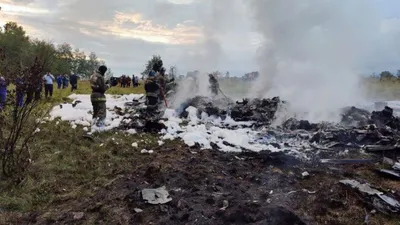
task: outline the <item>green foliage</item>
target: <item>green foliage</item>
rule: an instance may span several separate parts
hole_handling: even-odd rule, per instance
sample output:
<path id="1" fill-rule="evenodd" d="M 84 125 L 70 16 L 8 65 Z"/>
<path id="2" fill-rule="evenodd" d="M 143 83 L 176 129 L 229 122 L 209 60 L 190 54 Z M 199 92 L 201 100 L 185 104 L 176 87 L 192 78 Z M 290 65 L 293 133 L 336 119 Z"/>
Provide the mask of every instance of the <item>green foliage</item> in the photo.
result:
<path id="1" fill-rule="evenodd" d="M 145 70 L 141 73 L 144 77 L 145 76 L 149 74 L 151 70 L 154 70 L 159 71 L 163 65 L 163 63 L 161 57 L 162 56 L 157 55 L 153 55 L 152 57 L 147 63 L 145 67 Z"/>
<path id="2" fill-rule="evenodd" d="M 394 78 L 394 76 L 391 72 L 387 71 L 384 71 L 380 73 L 380 78 L 383 79 L 390 79 Z"/>
<path id="3" fill-rule="evenodd" d="M 30 39 L 24 30 L 23 27 L 14 22 L 10 22 L 4 25 L 4 29 L 0 31 L 0 49 L 2 50 L 2 54 L 6 56 L 5 60 L 2 60 L 1 69 L 0 73 L 13 80 L 23 68 L 29 67 L 37 56 L 42 61 L 45 59 L 44 71 L 41 73 L 50 72 L 56 75 L 76 73 L 82 77 L 88 77 L 101 65 L 106 63 L 104 61 L 100 61 L 95 53 L 91 52 L 88 56 L 83 52 L 78 49 L 73 50 L 72 45 L 65 43 L 55 46 L 51 43 L 42 40 Z"/>

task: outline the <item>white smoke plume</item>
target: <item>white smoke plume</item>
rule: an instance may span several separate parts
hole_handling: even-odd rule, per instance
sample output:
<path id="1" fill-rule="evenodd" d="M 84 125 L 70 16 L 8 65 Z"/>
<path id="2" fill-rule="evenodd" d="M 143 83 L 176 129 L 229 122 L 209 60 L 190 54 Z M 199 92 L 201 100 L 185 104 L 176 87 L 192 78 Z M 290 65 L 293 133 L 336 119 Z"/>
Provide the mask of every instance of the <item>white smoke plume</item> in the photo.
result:
<path id="1" fill-rule="evenodd" d="M 222 46 L 225 41 L 224 38 L 224 34 L 235 27 L 235 20 L 239 20 L 242 19 L 235 16 L 239 10 L 243 7 L 241 0 L 206 0 L 201 3 L 206 6 L 197 12 L 200 21 L 202 21 L 203 33 L 204 38 L 196 45 L 191 54 L 187 54 L 183 56 L 183 60 L 185 68 L 190 68 L 191 71 L 198 71 L 196 80 L 192 79 L 186 79 L 179 84 L 179 88 L 172 103 L 174 107 L 178 107 L 182 103 L 189 98 L 194 97 L 198 95 L 203 96 L 210 96 L 211 93 L 209 89 L 209 79 L 208 74 L 218 69 L 221 59 L 230 56 L 226 55 Z M 229 10 L 227 10 L 227 6 L 229 6 Z"/>
<path id="2" fill-rule="evenodd" d="M 257 59 L 260 66 L 260 77 L 254 85 L 250 96 L 266 97 L 279 96 L 290 103 L 290 111 L 305 119 L 314 121 L 329 120 L 337 120 L 332 115 L 340 116 L 338 113 L 331 113 L 342 107 L 358 103 L 363 99 L 359 81 L 359 69 L 366 66 L 368 59 L 374 48 L 373 44 L 380 32 L 380 19 L 374 9 L 373 0 L 349 0 L 343 1 L 327 0 L 247 0 L 258 32 L 262 34 L 264 38 L 263 46 L 259 50 Z"/>

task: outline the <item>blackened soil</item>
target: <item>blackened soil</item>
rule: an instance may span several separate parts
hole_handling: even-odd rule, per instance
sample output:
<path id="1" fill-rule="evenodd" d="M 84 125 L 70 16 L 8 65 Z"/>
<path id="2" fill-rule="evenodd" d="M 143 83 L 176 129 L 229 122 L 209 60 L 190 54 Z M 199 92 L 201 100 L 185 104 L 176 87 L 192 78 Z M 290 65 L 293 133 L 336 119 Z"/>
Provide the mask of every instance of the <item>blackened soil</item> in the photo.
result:
<path id="1" fill-rule="evenodd" d="M 115 180 L 98 189 L 92 196 L 81 199 L 70 199 L 51 206 L 44 212 L 31 213 L 18 217 L 19 222 L 35 224 L 173 224 L 199 224 L 203 225 L 234 224 L 281 225 L 324 224 L 363 224 L 368 213 L 369 224 L 394 224 L 399 218 L 393 215 L 369 214 L 372 209 L 362 201 L 356 192 L 338 185 L 338 181 L 343 178 L 354 179 L 358 178 L 367 179 L 372 183 L 379 183 L 380 187 L 385 187 L 385 180 L 370 172 L 370 167 L 359 165 L 348 165 L 344 167 L 332 167 L 307 164 L 285 154 L 265 152 L 257 153 L 228 153 L 212 150 L 191 149 L 181 144 L 174 143 L 160 147 L 151 155 L 138 154 L 132 161 L 131 173 L 116 176 Z M 162 205 L 151 205 L 142 200 L 140 191 L 144 188 L 157 188 L 165 185 L 173 201 Z M 308 177 L 301 176 L 306 171 L 310 173 Z"/>

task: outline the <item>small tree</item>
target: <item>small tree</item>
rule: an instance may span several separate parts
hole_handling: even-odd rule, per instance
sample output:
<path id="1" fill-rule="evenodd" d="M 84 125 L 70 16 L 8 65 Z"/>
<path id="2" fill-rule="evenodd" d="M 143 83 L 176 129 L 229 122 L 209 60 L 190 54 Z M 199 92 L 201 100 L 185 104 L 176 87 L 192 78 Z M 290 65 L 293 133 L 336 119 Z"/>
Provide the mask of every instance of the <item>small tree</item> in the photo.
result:
<path id="1" fill-rule="evenodd" d="M 170 68 L 168 74 L 170 78 L 175 78 L 176 77 L 178 73 L 177 72 L 177 67 L 175 66 L 170 66 Z"/>
<path id="2" fill-rule="evenodd" d="M 18 181 L 22 179 L 30 163 L 31 155 L 29 145 L 35 140 L 35 133 L 38 128 L 40 122 L 49 111 L 40 106 L 39 101 L 25 102 L 22 106 L 11 102 L 6 104 L 6 108 L 0 113 L 0 146 L 1 152 L 2 174 L 6 177 L 11 177 Z M 23 80 L 23 85 L 17 85 L 17 93 L 34 92 L 43 72 L 50 68 L 52 54 L 48 51 L 47 46 L 39 42 L 30 49 L 31 60 L 28 60 L 21 65 L 19 72 L 19 79 Z M 5 74 L 6 79 L 12 80 L 12 73 Z M 35 56 L 32 55 L 34 53 L 39 54 Z M 8 57 L 3 55 L 2 58 Z"/>
<path id="3" fill-rule="evenodd" d="M 146 76 L 151 72 L 149 71 L 154 70 L 158 72 L 161 68 L 163 66 L 163 62 L 162 61 L 161 56 L 157 55 L 153 55 L 151 59 L 147 62 L 145 66 L 145 70 L 141 73 L 142 76 Z"/>
<path id="4" fill-rule="evenodd" d="M 391 72 L 387 71 L 384 71 L 380 73 L 380 78 L 381 82 L 383 80 L 389 80 L 393 78 L 394 78 L 394 76 Z"/>

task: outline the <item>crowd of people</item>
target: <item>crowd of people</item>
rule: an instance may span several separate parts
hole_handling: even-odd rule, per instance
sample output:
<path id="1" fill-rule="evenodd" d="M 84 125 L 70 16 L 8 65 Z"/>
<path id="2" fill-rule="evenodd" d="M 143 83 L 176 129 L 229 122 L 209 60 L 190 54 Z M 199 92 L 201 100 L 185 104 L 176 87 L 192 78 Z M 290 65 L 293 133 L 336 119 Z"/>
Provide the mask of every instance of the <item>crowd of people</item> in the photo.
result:
<path id="1" fill-rule="evenodd" d="M 132 75 L 132 79 L 130 76 L 126 75 L 122 75 L 119 80 L 120 86 L 120 87 L 124 88 L 128 88 L 132 86 L 133 87 L 138 87 L 139 85 L 139 77 L 134 75 Z"/>
<path id="2" fill-rule="evenodd" d="M 58 89 L 64 88 L 68 88 L 69 85 L 71 85 L 71 91 L 77 90 L 78 86 L 78 77 L 76 74 L 66 75 L 60 75 L 55 78 L 49 71 L 42 77 L 38 78 L 34 80 L 26 80 L 22 77 L 17 77 L 14 81 L 10 80 L 6 80 L 3 76 L 0 76 L 0 110 L 4 109 L 7 98 L 9 84 L 13 83 L 15 85 L 16 101 L 16 105 L 20 107 L 24 105 L 41 99 L 41 95 L 44 89 L 45 98 L 50 98 L 53 96 L 54 82 L 57 82 Z"/>

